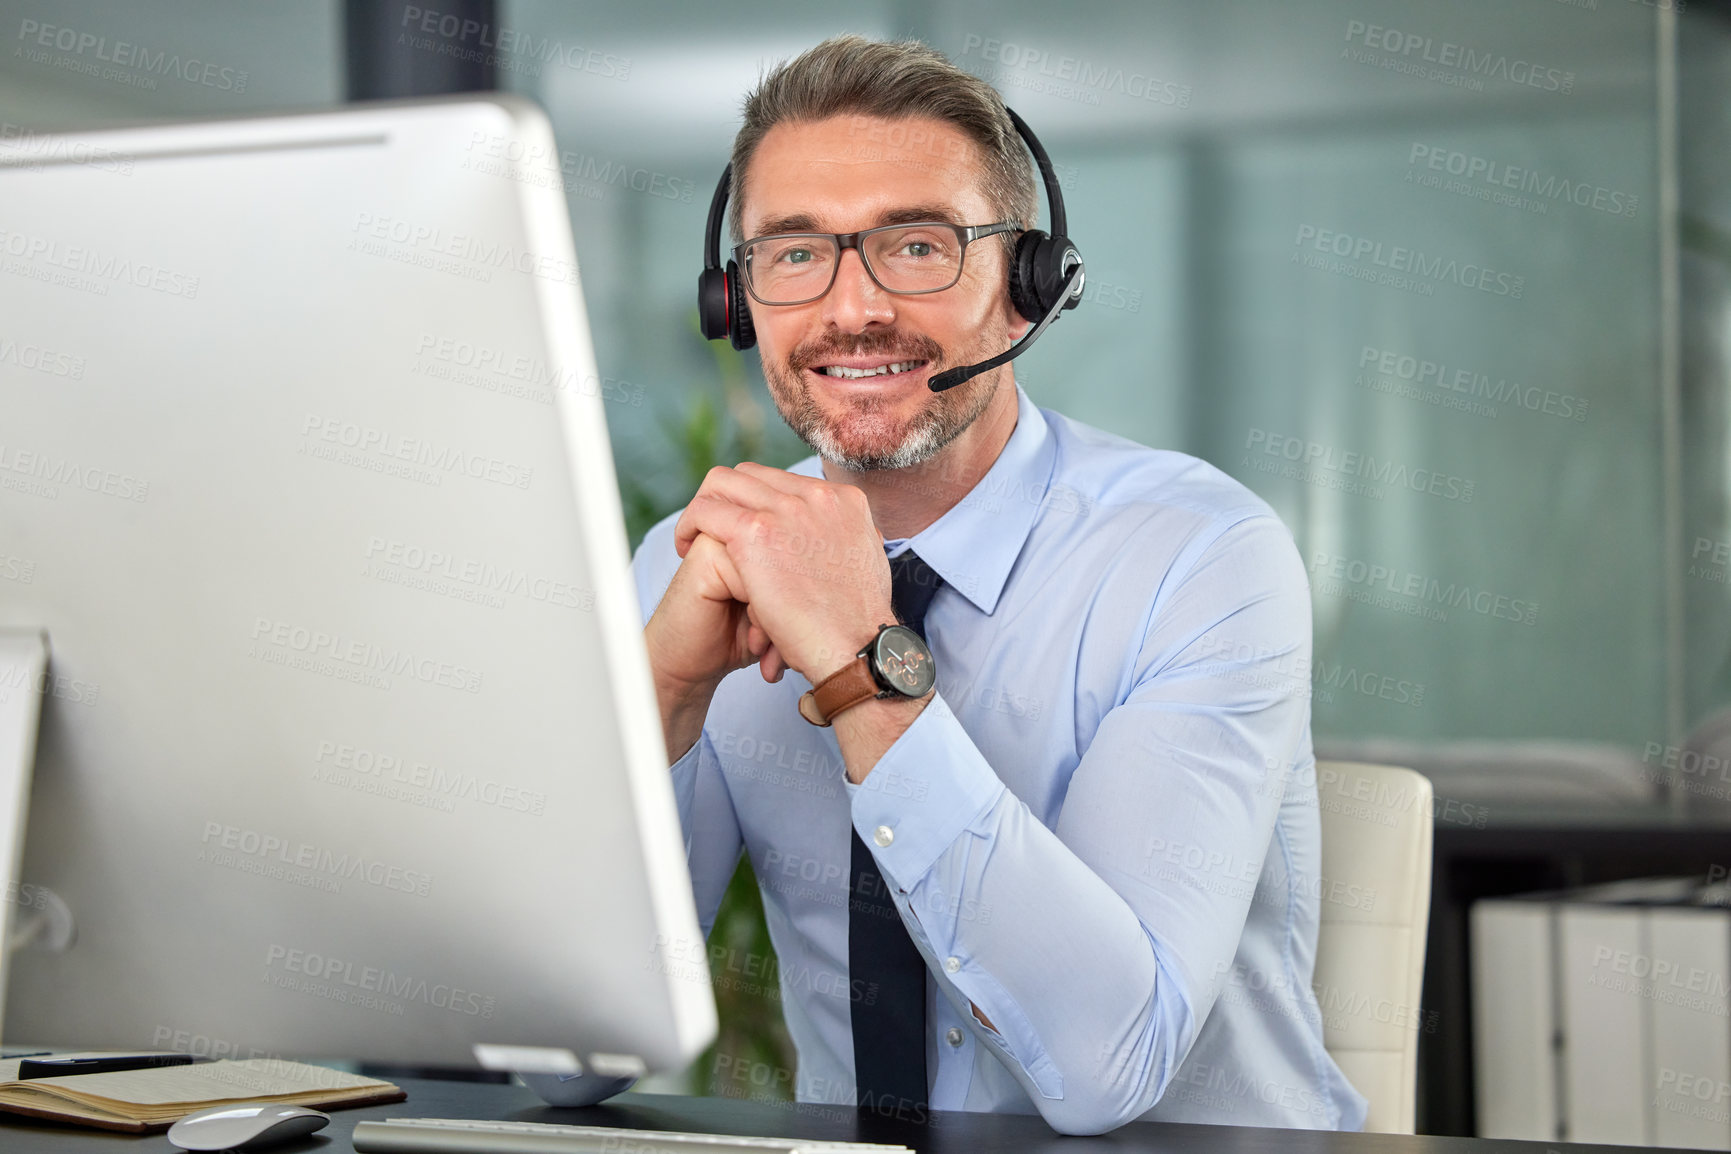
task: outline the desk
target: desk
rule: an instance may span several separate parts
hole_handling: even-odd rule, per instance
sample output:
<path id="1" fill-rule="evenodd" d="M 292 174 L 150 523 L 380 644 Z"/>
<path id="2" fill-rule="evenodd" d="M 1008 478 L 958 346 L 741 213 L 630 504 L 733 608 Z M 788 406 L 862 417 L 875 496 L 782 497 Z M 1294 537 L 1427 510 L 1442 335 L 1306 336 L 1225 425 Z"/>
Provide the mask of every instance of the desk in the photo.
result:
<path id="1" fill-rule="evenodd" d="M 409 1100 L 384 1106 L 334 1111 L 328 1128 L 306 1139 L 267 1148 L 267 1154 L 350 1154 L 352 1130 L 357 1121 L 390 1117 L 470 1117 L 864 1141 L 895 1142 L 932 1154 L 1089 1154 L 1096 1151 L 1156 1151 L 1160 1154 L 1618 1154 L 1631 1148 L 1447 1137 L 1352 1134 L 1161 1123 L 1133 1123 L 1098 1139 L 1056 1136 L 1037 1115 L 935 1113 L 925 1126 L 883 1119 L 844 1108 L 629 1093 L 588 1109 L 551 1109 L 521 1086 L 400 1079 Z M 0 1114 L 0 1148 L 10 1154 L 166 1154 L 174 1150 L 163 1135 L 132 1136 L 75 1129 Z"/>

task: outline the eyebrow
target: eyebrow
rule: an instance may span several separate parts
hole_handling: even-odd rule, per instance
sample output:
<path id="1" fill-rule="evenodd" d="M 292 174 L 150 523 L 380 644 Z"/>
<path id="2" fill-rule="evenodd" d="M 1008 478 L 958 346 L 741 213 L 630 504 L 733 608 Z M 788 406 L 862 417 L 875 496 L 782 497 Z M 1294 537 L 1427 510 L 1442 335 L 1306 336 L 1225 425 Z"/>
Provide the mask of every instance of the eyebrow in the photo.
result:
<path id="1" fill-rule="evenodd" d="M 888 209 L 878 214 L 872 227 L 933 221 L 955 224 L 961 223 L 953 207 L 941 204 L 922 204 Z M 770 218 L 760 223 L 760 231 L 752 238 L 787 233 L 821 232 L 815 217 L 805 213 L 794 213 Z"/>

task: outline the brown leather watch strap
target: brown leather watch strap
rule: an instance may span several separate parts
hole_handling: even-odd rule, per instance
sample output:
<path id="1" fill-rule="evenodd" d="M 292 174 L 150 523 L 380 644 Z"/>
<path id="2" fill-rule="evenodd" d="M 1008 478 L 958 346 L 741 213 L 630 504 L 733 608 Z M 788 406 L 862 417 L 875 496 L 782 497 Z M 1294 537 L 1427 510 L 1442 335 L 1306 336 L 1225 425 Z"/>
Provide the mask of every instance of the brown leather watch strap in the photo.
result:
<path id="1" fill-rule="evenodd" d="M 858 657 L 826 678 L 799 698 L 799 712 L 808 722 L 820 726 L 829 726 L 836 715 L 879 694 L 880 689 L 871 672 L 867 658 Z"/>

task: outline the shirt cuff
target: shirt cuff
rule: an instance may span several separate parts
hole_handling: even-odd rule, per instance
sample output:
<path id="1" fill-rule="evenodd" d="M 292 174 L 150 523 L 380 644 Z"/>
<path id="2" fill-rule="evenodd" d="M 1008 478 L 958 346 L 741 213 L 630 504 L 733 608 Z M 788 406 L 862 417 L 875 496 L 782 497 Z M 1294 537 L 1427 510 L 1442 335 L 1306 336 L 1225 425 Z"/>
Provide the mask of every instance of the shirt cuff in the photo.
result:
<path id="1" fill-rule="evenodd" d="M 885 876 L 904 892 L 911 891 L 956 839 L 988 814 L 1006 789 L 941 696 L 935 693 L 931 701 L 877 762 L 862 784 L 847 783 L 853 824 L 863 842 L 870 848 Z"/>

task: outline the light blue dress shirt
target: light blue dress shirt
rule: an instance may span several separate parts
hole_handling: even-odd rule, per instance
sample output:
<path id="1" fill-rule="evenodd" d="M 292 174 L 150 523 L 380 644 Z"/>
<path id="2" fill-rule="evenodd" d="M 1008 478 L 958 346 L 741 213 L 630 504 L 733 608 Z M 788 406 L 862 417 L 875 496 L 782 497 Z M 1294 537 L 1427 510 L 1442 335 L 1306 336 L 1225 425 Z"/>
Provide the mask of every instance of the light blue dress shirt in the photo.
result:
<path id="1" fill-rule="evenodd" d="M 798 1053 L 797 1096 L 803 1102 L 854 1104 L 851 999 L 877 993 L 848 977 L 850 825 L 872 850 L 927 968 L 927 1069 L 932 1109 L 1040 1113 L 1060 1133 L 1099 1133 L 1136 1118 L 1312 1128 L 1361 1128 L 1366 1105 L 1326 1053 L 1311 981 L 1323 884 L 1309 716 L 1310 599 L 1306 576 L 1289 533 L 1262 500 L 1212 466 L 1184 454 L 1150 449 L 1034 406 L 1018 385 L 1018 422 L 1000 457 L 969 495 L 920 533 L 885 550 L 912 547 L 943 578 L 924 623 L 938 672 L 936 696 L 858 787 L 848 782 L 833 730 L 807 724 L 795 704 L 810 683 L 794 672 L 768 685 L 755 666 L 729 674 L 714 697 L 700 741 L 671 768 L 700 917 L 706 935 L 743 847 L 757 876 L 779 967 L 783 1012 Z M 646 621 L 678 566 L 671 516 L 648 532 L 632 563 Z M 790 471 L 821 478 L 813 456 Z M 977 1022 L 970 1001 L 998 1028 Z"/>

